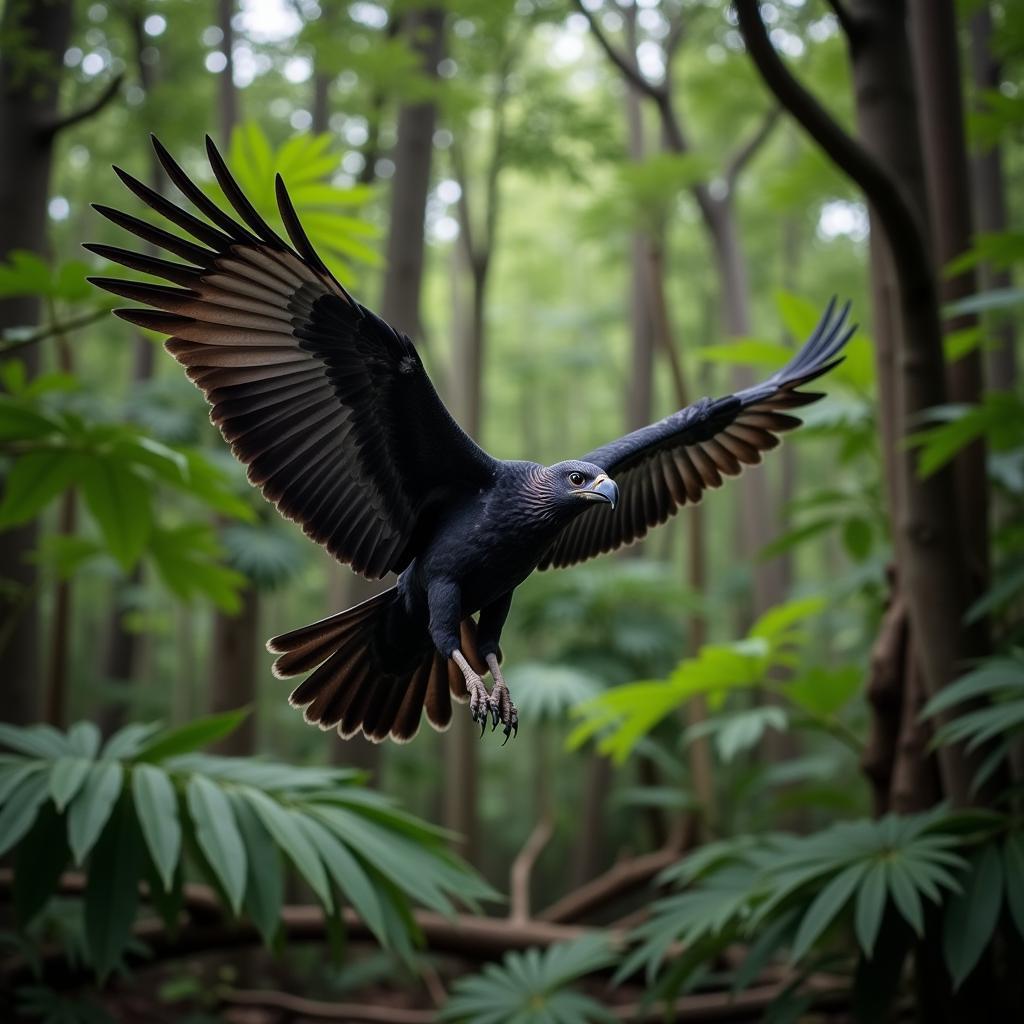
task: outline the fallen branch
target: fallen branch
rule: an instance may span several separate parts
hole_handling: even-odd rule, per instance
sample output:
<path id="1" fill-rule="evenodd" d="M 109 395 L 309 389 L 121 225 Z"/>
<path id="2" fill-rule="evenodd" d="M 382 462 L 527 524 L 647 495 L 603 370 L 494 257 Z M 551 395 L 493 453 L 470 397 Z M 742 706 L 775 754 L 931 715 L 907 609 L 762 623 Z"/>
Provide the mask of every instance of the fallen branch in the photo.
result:
<path id="1" fill-rule="evenodd" d="M 564 924 L 578 920 L 587 914 L 644 885 L 662 870 L 676 861 L 680 855 L 680 849 L 674 843 L 654 852 L 620 861 L 603 874 L 579 887 L 549 906 L 537 916 L 537 920 L 553 924 Z"/>
<path id="2" fill-rule="evenodd" d="M 770 1006 L 793 982 L 795 975 L 788 973 L 776 981 L 735 993 L 730 991 L 695 994 L 682 997 L 667 1007 L 659 1002 L 643 1002 L 606 1006 L 613 1017 L 625 1024 L 659 1024 L 666 1020 L 694 1020 L 705 1021 L 761 1019 Z M 355 1024 L 431 1024 L 436 1018 L 435 1010 L 372 1006 L 364 1004 L 330 1002 L 310 999 L 270 990 L 227 990 L 219 995 L 223 1005 L 278 1009 L 291 1016 L 314 1020 L 343 1021 Z M 813 1007 L 846 1006 L 849 1001 L 848 983 L 840 979 L 811 977 L 801 990 L 811 996 Z"/>
<path id="3" fill-rule="evenodd" d="M 510 873 L 510 901 L 509 920 L 521 925 L 530 919 L 530 885 L 533 868 L 539 856 L 550 839 L 553 832 L 553 823 L 550 817 L 546 815 L 538 821 L 512 865 Z"/>
<path id="4" fill-rule="evenodd" d="M 511 950 L 524 950 L 532 946 L 545 947 L 586 934 L 590 929 L 537 920 L 515 922 L 508 919 L 459 914 L 449 917 L 417 909 L 412 915 L 430 950 L 458 955 L 472 961 L 496 960 Z M 183 908 L 187 923 L 172 937 L 159 920 L 141 921 L 134 930 L 134 937 L 147 947 L 146 955 L 128 954 L 128 964 L 143 966 L 203 953 L 258 946 L 263 940 L 252 922 L 226 920 L 214 892 L 204 885 L 185 885 Z M 285 905 L 279 918 L 285 942 L 325 942 L 328 937 L 327 921 L 321 907 L 313 905 Z M 40 959 L 43 978 L 56 988 L 66 988 L 87 981 L 92 975 L 86 967 L 69 965 L 61 949 L 46 949 Z M 350 940 L 377 942 L 367 926 L 349 907 L 342 911 L 343 924 Z M 7 983 L 28 981 L 32 976 L 31 966 L 20 956 L 0 967 L 0 974 Z M 85 876 L 75 873 L 62 874 L 58 888 L 62 894 L 79 895 L 85 891 Z M 0 869 L 0 901 L 11 899 L 13 871 Z"/>

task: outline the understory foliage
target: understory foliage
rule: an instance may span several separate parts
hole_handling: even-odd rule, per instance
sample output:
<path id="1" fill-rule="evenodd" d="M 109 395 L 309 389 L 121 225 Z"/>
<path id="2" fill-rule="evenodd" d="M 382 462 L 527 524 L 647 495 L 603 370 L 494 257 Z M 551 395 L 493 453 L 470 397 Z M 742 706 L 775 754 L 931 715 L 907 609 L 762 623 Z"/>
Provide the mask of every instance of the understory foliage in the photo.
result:
<path id="1" fill-rule="evenodd" d="M 448 914 L 457 906 L 472 907 L 496 894 L 447 848 L 445 833 L 400 810 L 390 799 L 365 787 L 358 772 L 346 769 L 303 768 L 255 759 L 226 758 L 197 752 L 237 728 L 244 711 L 200 719 L 172 730 L 133 722 L 103 742 L 92 722 L 78 722 L 65 733 L 46 726 L 17 728 L 0 724 L 0 775 L 0 854 L 14 851 L 14 905 L 20 932 L 5 937 L 17 946 L 46 932 L 46 907 L 59 891 L 62 872 L 76 868 L 86 873 L 81 922 L 84 958 L 100 980 L 124 965 L 128 954 L 145 955 L 145 946 L 132 932 L 140 908 L 139 883 L 172 936 L 179 930 L 187 880 L 198 876 L 210 885 L 230 918 L 248 917 L 269 947 L 281 937 L 287 867 L 302 879 L 331 921 L 338 938 L 345 932 L 340 910 L 349 904 L 381 943 L 409 957 L 418 934 L 409 912 L 414 903 Z"/>

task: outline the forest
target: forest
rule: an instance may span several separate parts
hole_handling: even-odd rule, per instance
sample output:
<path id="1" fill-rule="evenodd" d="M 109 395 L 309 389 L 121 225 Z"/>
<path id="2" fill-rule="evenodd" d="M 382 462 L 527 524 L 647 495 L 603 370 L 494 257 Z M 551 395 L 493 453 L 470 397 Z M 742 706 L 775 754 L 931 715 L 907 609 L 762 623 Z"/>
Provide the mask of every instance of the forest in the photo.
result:
<path id="1" fill-rule="evenodd" d="M 1010 0 L 0 0 L 0 1019 L 43 1022 L 594 1024 L 601 1022 L 959 1022 L 1024 1020 L 1024 385 L 1019 369 L 1024 313 L 1024 4 Z M 192 281 L 199 245 L 235 217 L 296 238 L 274 192 L 278 173 L 325 275 L 411 340 L 439 394 L 462 428 L 496 459 L 570 460 L 698 401 L 750 389 L 788 364 L 834 298 L 858 328 L 782 445 L 746 469 L 626 547 L 573 567 L 532 573 L 518 588 L 500 644 L 518 729 L 481 730 L 461 703 L 444 733 L 422 724 L 411 742 L 377 742 L 304 723 L 265 642 L 378 595 L 395 579 L 365 579 L 275 511 L 210 422 L 210 407 L 164 347 L 163 319 L 113 316 L 125 303 L 88 278 L 154 279 L 115 264 L 126 246 L 156 275 Z M 252 207 L 230 209 L 209 136 Z M 167 200 L 202 214 L 167 223 Z M 421 429 L 410 405 L 401 429 Z"/>

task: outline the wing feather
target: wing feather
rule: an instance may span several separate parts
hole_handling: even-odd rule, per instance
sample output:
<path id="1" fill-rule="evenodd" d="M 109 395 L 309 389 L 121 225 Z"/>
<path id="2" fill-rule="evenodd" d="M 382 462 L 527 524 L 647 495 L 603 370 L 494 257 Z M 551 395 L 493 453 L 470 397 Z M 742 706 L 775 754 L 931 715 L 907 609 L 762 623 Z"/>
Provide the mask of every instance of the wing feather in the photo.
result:
<path id="1" fill-rule="evenodd" d="M 638 540 L 688 503 L 698 503 L 706 489 L 720 487 L 725 476 L 737 476 L 745 466 L 760 464 L 763 454 L 780 444 L 779 434 L 801 425 L 798 418 L 778 410 L 798 408 L 823 397 L 820 393 L 797 390 L 841 362 L 841 350 L 857 328 L 847 326 L 848 305 L 837 313 L 832 299 L 813 334 L 791 361 L 765 383 L 717 400 L 704 399 L 652 425 L 642 428 L 583 457 L 599 466 L 617 482 L 621 498 L 614 512 L 603 506 L 590 507 L 560 533 L 539 564 L 541 569 L 571 565 Z"/>
<path id="2" fill-rule="evenodd" d="M 490 483 L 497 464 L 459 428 L 439 399 L 410 340 L 351 298 L 310 244 L 280 175 L 275 184 L 280 215 L 291 244 L 274 231 L 243 193 L 211 141 L 207 139 L 208 160 L 235 217 L 212 202 L 154 138 L 158 160 L 193 211 L 180 206 L 121 169 L 114 168 L 122 182 L 139 199 L 189 239 L 108 206 L 95 208 L 117 226 L 186 262 L 181 263 L 108 245 L 88 245 L 92 253 L 170 284 L 102 277 L 90 279 L 99 287 L 147 307 L 114 311 L 132 324 L 170 336 L 165 346 L 211 403 L 211 418 L 268 499 L 339 559 L 373 578 L 406 567 L 430 520 L 448 500 Z"/>

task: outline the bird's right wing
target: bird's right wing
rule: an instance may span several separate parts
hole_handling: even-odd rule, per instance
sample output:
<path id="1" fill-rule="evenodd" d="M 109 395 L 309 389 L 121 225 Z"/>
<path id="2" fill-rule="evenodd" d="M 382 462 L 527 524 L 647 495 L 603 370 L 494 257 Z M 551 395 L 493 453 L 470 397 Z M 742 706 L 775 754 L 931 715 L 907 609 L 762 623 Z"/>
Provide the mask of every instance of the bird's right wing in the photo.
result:
<path id="1" fill-rule="evenodd" d="M 799 390 L 800 386 L 818 378 L 841 361 L 840 352 L 856 328 L 846 328 L 848 305 L 836 315 L 833 299 L 811 337 L 787 365 L 764 383 L 719 399 L 704 399 L 659 421 L 635 431 L 584 456 L 584 460 L 600 466 L 618 484 L 620 499 L 614 511 L 596 503 L 561 531 L 541 561 L 539 569 L 568 566 L 636 541 L 688 503 L 698 503 L 705 489 L 720 487 L 724 477 L 738 475 L 745 465 L 760 463 L 762 452 L 778 446 L 778 434 L 800 425 L 800 420 L 784 411 L 811 403 L 823 395 Z"/>
<path id="2" fill-rule="evenodd" d="M 206 147 L 217 181 L 243 224 L 212 203 L 154 138 L 156 152 L 171 181 L 207 220 L 199 219 L 116 167 L 117 174 L 133 193 L 200 244 L 113 209 L 97 206 L 98 212 L 140 238 L 187 261 L 173 262 L 105 245 L 88 245 L 90 250 L 124 266 L 172 282 L 176 287 L 105 278 L 90 279 L 101 288 L 156 309 L 121 309 L 114 312 L 133 323 L 171 336 L 165 345 L 212 405 L 211 418 L 266 497 L 339 560 L 372 579 L 402 570 L 412 559 L 432 510 L 461 493 L 486 485 L 497 464 L 459 428 L 437 395 L 410 340 L 353 299 L 328 270 L 303 231 L 281 179 L 277 179 L 278 203 L 292 246 L 275 233 L 246 199 L 209 138 Z"/>

